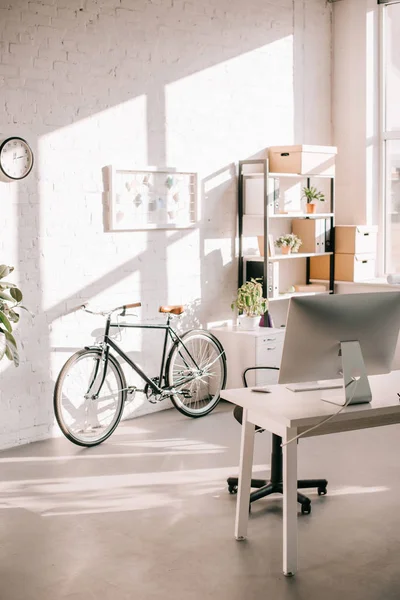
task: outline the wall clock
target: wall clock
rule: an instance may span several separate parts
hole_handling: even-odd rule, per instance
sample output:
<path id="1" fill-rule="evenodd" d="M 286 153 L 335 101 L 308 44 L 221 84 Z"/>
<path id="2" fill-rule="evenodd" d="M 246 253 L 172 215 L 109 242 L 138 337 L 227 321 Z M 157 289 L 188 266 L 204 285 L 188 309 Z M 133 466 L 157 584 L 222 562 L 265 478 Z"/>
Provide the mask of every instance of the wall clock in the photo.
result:
<path id="1" fill-rule="evenodd" d="M 0 142 L 0 181 L 17 181 L 26 177 L 32 169 L 34 160 L 33 153 L 28 143 L 22 138 L 13 136 L 5 139 Z"/>

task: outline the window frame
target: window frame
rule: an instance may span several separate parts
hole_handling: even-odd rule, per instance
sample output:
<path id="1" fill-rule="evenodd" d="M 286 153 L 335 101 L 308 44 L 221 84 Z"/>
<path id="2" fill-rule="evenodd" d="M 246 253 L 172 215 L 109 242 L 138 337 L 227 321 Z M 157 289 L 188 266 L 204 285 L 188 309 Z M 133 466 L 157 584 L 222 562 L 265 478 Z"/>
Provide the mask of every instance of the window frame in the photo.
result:
<path id="1" fill-rule="evenodd" d="M 379 218 L 380 244 L 379 271 L 378 275 L 388 275 L 389 254 L 391 250 L 389 246 L 388 223 L 387 212 L 388 204 L 389 182 L 387 170 L 387 142 L 394 140 L 400 142 L 400 129 L 389 131 L 387 128 L 387 92 L 386 88 L 387 80 L 386 46 L 387 8 L 394 4 L 400 4 L 400 0 L 378 0 L 379 8 L 379 131 L 380 135 L 379 144 L 379 158 L 380 162 L 379 169 L 379 191 L 380 201 Z"/>

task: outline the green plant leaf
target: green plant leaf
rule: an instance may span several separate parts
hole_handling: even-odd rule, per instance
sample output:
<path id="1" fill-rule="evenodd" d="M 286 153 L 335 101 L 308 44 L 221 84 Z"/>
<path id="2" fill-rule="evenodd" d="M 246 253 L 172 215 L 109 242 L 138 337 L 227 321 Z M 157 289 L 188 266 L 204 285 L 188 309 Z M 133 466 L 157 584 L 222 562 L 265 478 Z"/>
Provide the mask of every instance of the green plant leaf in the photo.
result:
<path id="1" fill-rule="evenodd" d="M 6 352 L 6 347 L 7 349 L 6 342 L 6 335 L 5 337 L 4 333 L 0 332 L 0 360 L 2 360 Z"/>
<path id="2" fill-rule="evenodd" d="M 18 285 L 8 282 L 2 281 L 0 284 L 0 290 L 5 290 L 11 288 L 16 288 L 17 286 Z"/>
<path id="3" fill-rule="evenodd" d="M 15 339 L 11 332 L 7 332 L 9 331 L 4 331 L 5 335 L 6 335 L 7 341 L 8 341 L 16 347 L 14 348 L 17 348 L 17 344 Z"/>
<path id="4" fill-rule="evenodd" d="M 0 310 L 0 320 L 3 324 L 7 330 L 7 331 L 11 333 L 12 331 L 12 327 L 7 317 L 2 310 L 1 312 Z"/>
<path id="5" fill-rule="evenodd" d="M 6 265 L 0 265 L 0 279 L 1 279 L 6 276 L 14 270 L 14 267 L 10 267 Z"/>
<path id="6" fill-rule="evenodd" d="M 19 320 L 19 314 L 14 311 L 15 310 L 9 309 L 9 311 L 7 315 L 10 321 L 14 323 L 17 323 Z"/>
<path id="7" fill-rule="evenodd" d="M 15 367 L 19 366 L 19 356 L 17 351 L 13 349 L 7 344 L 6 347 L 5 354 L 10 361 L 14 362 Z"/>
<path id="8" fill-rule="evenodd" d="M 23 295 L 21 291 L 16 287 L 14 287 L 10 289 L 10 294 L 15 301 L 17 302 L 21 302 L 23 298 Z"/>
<path id="9" fill-rule="evenodd" d="M 232 307 L 236 306 L 240 313 L 244 313 L 249 316 L 259 316 L 265 312 L 265 308 L 268 304 L 268 300 L 262 297 L 263 290 L 260 282 L 262 278 L 256 278 L 258 279 L 251 278 L 251 280 L 244 283 L 238 290 L 236 300 L 232 303 Z"/>
<path id="10" fill-rule="evenodd" d="M 4 332 L 4 334 L 6 338 L 6 347 L 7 345 L 6 354 L 9 359 L 11 354 L 11 361 L 12 359 L 16 367 L 17 366 L 19 365 L 19 356 L 15 339 L 12 334 L 8 332 Z"/>
<path id="11" fill-rule="evenodd" d="M 22 309 L 29 313 L 29 315 L 33 318 L 35 318 L 35 314 L 30 311 L 29 309 L 22 305 L 18 305 L 18 309 Z"/>
<path id="12" fill-rule="evenodd" d="M 2 291 L 0 291 L 0 298 L 9 302 L 10 302 L 14 303 L 15 301 L 13 297 L 6 293 Z"/>

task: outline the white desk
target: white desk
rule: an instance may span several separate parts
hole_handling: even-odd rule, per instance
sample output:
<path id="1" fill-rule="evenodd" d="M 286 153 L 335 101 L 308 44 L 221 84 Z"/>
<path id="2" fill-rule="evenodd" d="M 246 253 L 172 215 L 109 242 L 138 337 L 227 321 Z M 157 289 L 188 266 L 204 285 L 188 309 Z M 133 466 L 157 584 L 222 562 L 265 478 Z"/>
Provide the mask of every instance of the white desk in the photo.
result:
<path id="1" fill-rule="evenodd" d="M 271 394 L 263 394 L 252 392 L 250 388 L 244 388 L 221 391 L 221 398 L 244 407 L 240 456 L 239 481 L 235 527 L 235 536 L 238 541 L 246 538 L 249 512 L 249 500 L 254 444 L 254 425 L 258 425 L 282 437 L 284 443 L 337 411 L 340 407 L 320 400 L 321 391 L 299 393 L 290 391 L 283 385 L 270 386 Z M 400 392 L 400 371 L 395 371 L 388 375 L 373 376 L 369 378 L 373 399 L 371 404 L 364 404 L 347 407 L 336 417 L 305 436 L 313 436 L 400 423 L 400 404 L 397 392 Z M 294 575 L 297 569 L 297 443 L 293 442 L 283 448 L 283 571 L 286 576 Z M 339 390 L 330 390 L 331 395 L 337 395 Z"/>

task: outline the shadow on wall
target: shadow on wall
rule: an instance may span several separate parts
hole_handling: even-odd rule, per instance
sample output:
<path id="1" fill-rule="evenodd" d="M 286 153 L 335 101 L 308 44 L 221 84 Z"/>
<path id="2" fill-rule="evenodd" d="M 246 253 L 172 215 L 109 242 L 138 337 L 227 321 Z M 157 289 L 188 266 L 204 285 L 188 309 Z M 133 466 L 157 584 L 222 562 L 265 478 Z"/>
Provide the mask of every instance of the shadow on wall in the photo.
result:
<path id="1" fill-rule="evenodd" d="M 37 157 L 35 174 L 19 187 L 18 210 L 18 276 L 29 307 L 37 316 L 31 327 L 25 319 L 19 329 L 24 359 L 18 371 L 8 368 L 2 373 L 0 448 L 50 435 L 53 423 L 52 402 L 53 381 L 68 353 L 52 351 L 88 344 L 93 321 L 69 310 L 92 298 L 129 301 L 141 300 L 145 315 L 155 315 L 160 302 L 189 303 L 194 314 L 186 314 L 186 324 L 204 324 L 211 315 L 229 315 L 230 298 L 237 285 L 234 242 L 236 205 L 234 160 L 279 139 L 280 133 L 287 140 L 293 133 L 293 2 L 251 0 L 246 4 L 224 0 L 215 8 L 196 4 L 136 2 L 124 9 L 117 1 L 106 9 L 95 5 L 66 13 L 57 0 L 47 15 L 31 10 L 29 26 L 21 16 L 21 8 L 29 8 L 27 1 L 5 5 L 2 25 L 10 38 L 7 58 L 17 76 L 24 80 L 23 93 L 5 82 L 3 118 L 7 131 L 15 133 L 16 123 L 32 144 Z M 194 230 L 105 233 L 102 213 L 103 199 L 102 167 L 113 164 L 174 166 L 184 169 L 194 165 L 202 181 L 201 220 Z M 275 86 L 265 85 L 266 72 Z"/>

